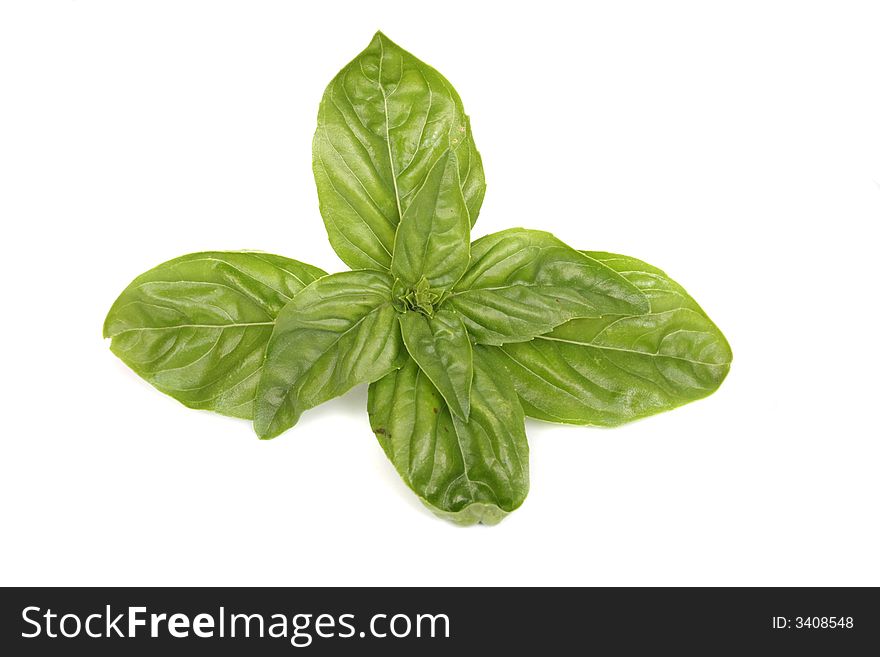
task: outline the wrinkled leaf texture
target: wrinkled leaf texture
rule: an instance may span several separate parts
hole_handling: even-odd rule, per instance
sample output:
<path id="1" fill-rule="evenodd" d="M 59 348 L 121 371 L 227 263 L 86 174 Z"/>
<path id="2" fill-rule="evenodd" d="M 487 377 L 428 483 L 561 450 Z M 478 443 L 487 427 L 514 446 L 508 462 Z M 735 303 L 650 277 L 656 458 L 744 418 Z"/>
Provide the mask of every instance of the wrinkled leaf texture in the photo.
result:
<path id="1" fill-rule="evenodd" d="M 256 252 L 203 252 L 176 258 L 136 278 L 114 303 L 103 326 L 114 353 L 149 383 L 188 406 L 251 419 L 260 438 L 272 438 L 295 424 L 303 412 L 362 383 L 369 383 L 368 411 L 373 432 L 403 480 L 433 512 L 458 524 L 496 523 L 524 502 L 529 485 L 525 416 L 563 423 L 613 426 L 685 404 L 714 392 L 727 375 L 733 355 L 723 335 L 686 291 L 662 271 L 634 258 L 603 252 L 576 251 L 547 232 L 515 227 L 468 242 L 486 190 L 483 168 L 461 100 L 447 79 L 378 32 L 369 45 L 330 82 L 322 98 L 313 143 L 313 165 L 321 212 L 332 248 L 353 271 L 331 275 L 297 260 Z"/>
<path id="2" fill-rule="evenodd" d="M 454 311 L 440 310 L 431 317 L 415 312 L 407 312 L 399 315 L 403 340 L 409 354 L 442 395 L 454 415 L 467 421 L 470 410 L 470 402 L 473 367 L 472 344 L 462 320 Z"/>
<path id="3" fill-rule="evenodd" d="M 254 429 L 261 438 L 273 438 L 294 425 L 304 411 L 344 393 L 356 385 L 374 381 L 400 366 L 405 355 L 395 311 L 391 303 L 391 276 L 387 273 L 371 271 L 350 271 L 321 277 L 301 291 L 279 313 L 266 352 L 265 362 L 257 391 L 254 416 Z"/>
<path id="4" fill-rule="evenodd" d="M 378 32 L 368 47 L 340 71 L 327 87 L 319 108 L 318 125 L 313 142 L 313 166 L 321 211 L 332 247 L 351 269 L 390 269 L 396 228 L 428 178 L 431 170 L 447 152 L 453 152 L 461 189 L 471 224 L 476 221 L 485 191 L 482 163 L 473 141 L 469 122 L 458 94 L 441 74 L 394 43 Z"/>
<path id="5" fill-rule="evenodd" d="M 525 434 L 523 411 L 512 386 L 491 367 L 485 356 L 485 347 L 476 346 L 474 352 L 474 368 L 470 417 L 466 422 L 451 414 L 441 395 L 414 361 L 408 359 L 402 368 L 370 385 L 368 400 L 368 409 L 372 428 L 386 454 L 404 481 L 434 513 L 459 525 L 495 524 L 521 505 L 529 489 L 528 458 L 529 449 Z"/>
<path id="6" fill-rule="evenodd" d="M 496 345 L 528 341 L 576 317 L 597 317 L 609 314 L 633 314 L 648 311 L 648 301 L 639 289 L 619 273 L 597 260 L 568 246 L 549 233 L 543 231 L 514 228 L 491 234 L 477 240 L 472 244 L 470 266 L 456 286 L 448 302 L 461 316 L 475 342 L 479 344 Z"/>
<path id="7" fill-rule="evenodd" d="M 459 176 L 454 153 L 447 153 L 438 159 L 434 167 L 428 174 L 425 182 L 406 211 L 397 231 L 392 261 L 392 273 L 406 287 L 413 287 L 423 278 L 432 289 L 444 291 L 454 285 L 465 272 L 469 264 L 470 240 L 470 225 L 467 208 L 459 184 Z"/>
<path id="8" fill-rule="evenodd" d="M 618 271 L 640 289 L 649 298 L 650 310 L 647 314 L 627 314 L 575 319 L 530 342 L 506 345 L 492 349 L 491 356 L 496 367 L 506 369 L 528 415 L 546 421 L 601 426 L 613 426 L 668 410 L 707 396 L 718 388 L 728 373 L 732 359 L 732 352 L 723 334 L 685 290 L 661 270 L 634 258 L 602 252 L 585 252 L 592 258 Z"/>
<path id="9" fill-rule="evenodd" d="M 247 419 L 253 417 L 253 402 L 267 344 L 279 311 L 298 292 L 325 274 L 321 269 L 282 256 L 253 252 L 218 251 L 189 254 L 164 263 L 136 278 L 121 294 L 110 309 L 104 324 L 104 337 L 111 338 L 111 350 L 136 373 L 157 388 L 189 407 Z"/>

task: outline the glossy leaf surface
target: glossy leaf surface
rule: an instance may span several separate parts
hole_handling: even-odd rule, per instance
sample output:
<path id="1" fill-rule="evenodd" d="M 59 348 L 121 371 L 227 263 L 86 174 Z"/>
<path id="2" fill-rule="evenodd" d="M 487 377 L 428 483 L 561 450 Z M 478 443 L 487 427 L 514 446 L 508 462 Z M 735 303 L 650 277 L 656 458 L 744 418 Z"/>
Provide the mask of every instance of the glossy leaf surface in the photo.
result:
<path id="1" fill-rule="evenodd" d="M 470 419 L 466 422 L 454 417 L 429 379 L 410 358 L 403 368 L 370 385 L 368 406 L 371 426 L 387 455 L 405 482 L 431 510 L 440 516 L 459 524 L 468 525 L 476 523 L 495 524 L 521 505 L 528 492 L 528 446 L 525 435 L 523 413 L 515 393 L 506 380 L 493 371 L 486 359 L 481 346 L 474 351 L 474 371 Z"/>
<path id="2" fill-rule="evenodd" d="M 438 390 L 454 414 L 467 421 L 470 409 L 470 395 L 473 372 L 472 346 L 468 334 L 460 317 L 452 311 L 440 310 L 431 317 L 412 311 L 399 315 L 402 335 L 407 351 Z"/>
<path id="3" fill-rule="evenodd" d="M 723 335 L 685 290 L 657 268 L 627 256 L 574 250 L 548 232 L 515 227 L 469 242 L 485 193 L 483 168 L 461 100 L 445 77 L 377 32 L 370 44 L 331 80 L 320 103 L 312 155 L 320 209 L 332 248 L 354 270 L 332 275 L 295 260 L 253 252 L 205 252 L 177 258 L 136 278 L 113 305 L 103 328 L 114 352 L 143 378 L 186 405 L 251 419 L 260 438 L 273 438 L 297 423 L 303 412 L 367 382 L 371 428 L 402 479 L 435 514 L 459 524 L 495 524 L 522 504 L 530 487 L 524 417 L 575 424 L 613 426 L 685 404 L 714 392 L 727 375 L 733 355 Z M 540 85 L 525 86 L 519 95 L 541 93 Z M 551 169 L 559 163 L 549 159 L 536 165 Z M 545 196 L 565 191 L 544 188 Z"/>
<path id="4" fill-rule="evenodd" d="M 467 207 L 459 185 L 459 176 L 454 153 L 447 153 L 439 158 L 432 170 L 428 172 L 424 185 L 416 193 L 397 230 L 392 262 L 392 273 L 404 286 L 413 287 L 423 280 L 433 289 L 446 290 L 458 281 L 467 269 L 469 261 L 470 224 Z"/>
<path id="5" fill-rule="evenodd" d="M 395 311 L 391 304 L 391 282 L 389 273 L 354 271 L 328 275 L 316 281 L 294 297 L 279 313 L 266 353 L 265 363 L 257 391 L 254 419 L 255 430 L 262 439 L 274 437 L 294 425 L 304 411 L 341 394 L 359 384 L 374 381 L 400 366 L 404 353 Z"/>
<path id="6" fill-rule="evenodd" d="M 104 336 L 111 339 L 111 350 L 140 376 L 157 388 L 191 408 L 210 410 L 224 414 L 248 419 L 252 417 L 253 401 L 266 347 L 278 312 L 297 292 L 326 273 L 320 269 L 288 258 L 257 252 L 204 252 L 183 256 L 162 264 L 136 278 L 114 303 L 105 320 Z"/>
<path id="7" fill-rule="evenodd" d="M 727 375 L 732 358 L 730 347 L 720 331 L 685 290 L 660 270 L 633 258 L 600 252 L 589 252 L 590 256 L 614 268 L 640 288 L 650 300 L 650 312 L 642 315 L 623 315 L 573 320 L 530 342 L 506 345 L 493 350 L 494 364 L 507 370 L 529 416 L 553 422 L 612 426 L 674 408 L 709 395 L 717 389 Z"/>
<path id="8" fill-rule="evenodd" d="M 319 109 L 318 124 L 313 143 L 313 164 L 321 211 L 332 246 L 342 260 L 352 268 L 390 269 L 396 227 L 426 181 L 431 170 L 448 151 L 455 152 L 461 190 L 472 223 L 476 220 L 485 191 L 482 163 L 472 139 L 469 121 L 458 95 L 447 80 L 434 69 L 393 43 L 378 32 L 368 47 L 343 69 L 327 87 Z"/>
<path id="9" fill-rule="evenodd" d="M 567 246 L 549 233 L 518 228 L 494 233 L 479 239 L 472 244 L 470 267 L 457 285 L 449 301 L 460 314 L 474 340 L 480 344 L 498 345 L 526 341 L 543 334 L 575 317 L 597 317 L 602 315 L 639 313 L 647 311 L 648 302 L 640 290 L 620 274 L 604 264 Z"/>

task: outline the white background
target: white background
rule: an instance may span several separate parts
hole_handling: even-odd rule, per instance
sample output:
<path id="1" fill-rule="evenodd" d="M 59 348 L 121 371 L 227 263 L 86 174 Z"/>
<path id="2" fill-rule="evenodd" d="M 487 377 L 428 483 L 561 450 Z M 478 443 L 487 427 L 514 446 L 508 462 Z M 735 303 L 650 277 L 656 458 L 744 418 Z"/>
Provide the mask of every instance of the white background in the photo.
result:
<path id="1" fill-rule="evenodd" d="M 2 232 L 2 416 L 0 584 L 219 585 L 385 584 L 390 585 L 880 585 L 877 232 L 880 209 L 880 12 L 869 2 L 592 3 L 362 2 L 79 2 L 3 2 L 0 13 L 0 224 Z M 523 507 L 496 527 L 459 528 L 432 517 L 401 482 L 368 429 L 364 387 L 308 413 L 294 429 L 274 441 L 259 442 L 247 423 L 186 409 L 140 380 L 111 354 L 100 333 L 105 312 L 132 277 L 173 256 L 206 249 L 262 248 L 337 271 L 343 268 L 326 241 L 309 164 L 318 102 L 329 79 L 367 44 L 377 28 L 446 75 L 462 95 L 485 166 L 489 188 L 475 235 L 519 225 L 550 230 L 575 247 L 625 252 L 664 268 L 693 294 L 728 336 L 736 357 L 728 380 L 712 398 L 619 429 L 601 430 L 529 422 L 532 490 Z"/>

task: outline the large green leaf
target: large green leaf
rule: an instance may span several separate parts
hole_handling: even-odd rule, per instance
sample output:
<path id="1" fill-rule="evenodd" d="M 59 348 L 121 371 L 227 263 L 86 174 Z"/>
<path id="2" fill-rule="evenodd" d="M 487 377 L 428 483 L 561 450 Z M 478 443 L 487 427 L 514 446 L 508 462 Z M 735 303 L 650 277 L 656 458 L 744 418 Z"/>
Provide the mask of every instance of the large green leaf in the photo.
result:
<path id="1" fill-rule="evenodd" d="M 390 269 L 396 227 L 436 163 L 449 150 L 455 151 L 461 189 L 472 224 L 476 219 L 486 190 L 481 160 L 473 142 L 469 122 L 459 97 L 448 81 L 435 70 L 398 46 L 378 32 L 368 47 L 343 69 L 327 87 L 319 109 L 318 124 L 313 143 L 313 165 L 321 209 L 331 244 L 342 260 L 352 268 Z"/>
<path id="2" fill-rule="evenodd" d="M 462 525 L 478 523 L 495 524 L 521 505 L 528 493 L 528 446 L 525 434 L 523 413 L 514 391 L 507 381 L 491 368 L 485 359 L 482 346 L 474 351 L 474 372 L 470 419 L 465 422 L 452 415 L 440 394 L 414 361 L 410 360 L 398 371 L 392 373 L 370 386 L 368 408 L 372 428 L 387 455 L 405 482 L 431 510 L 440 516 Z"/>
<path id="3" fill-rule="evenodd" d="M 325 273 L 321 269 L 288 258 L 256 252 L 204 252 L 183 256 L 162 264 L 138 277 L 123 291 L 110 310 L 104 323 L 104 336 L 111 339 L 111 350 L 139 375 L 160 390 L 192 408 L 211 410 L 224 414 L 248 419 L 252 417 L 254 396 L 267 344 L 278 312 L 298 292 Z"/>
<path id="4" fill-rule="evenodd" d="M 530 342 L 492 348 L 492 357 L 497 367 L 506 369 L 521 399 L 527 415 L 547 421 L 606 426 L 612 426 L 674 408 L 709 395 L 719 387 L 728 372 L 732 358 L 730 347 L 721 332 L 685 290 L 660 270 L 634 258 L 600 252 L 589 252 L 590 256 L 617 270 L 641 289 L 650 301 L 650 313 L 575 319 Z"/>
<path id="5" fill-rule="evenodd" d="M 453 413 L 464 420 L 468 420 L 473 371 L 472 348 L 468 334 L 460 317 L 454 311 L 440 310 L 431 317 L 411 311 L 399 315 L 403 340 L 410 355 L 442 395 Z"/>
<path id="6" fill-rule="evenodd" d="M 272 438 L 294 425 L 304 411 L 341 394 L 358 384 L 374 381 L 400 366 L 404 352 L 394 309 L 391 303 L 391 276 L 387 273 L 368 271 L 354 271 L 329 275 L 315 281 L 286 304 L 279 314 L 266 351 L 266 358 L 257 391 L 253 425 L 260 438 Z"/>
<path id="7" fill-rule="evenodd" d="M 404 286 L 411 287 L 424 280 L 430 288 L 446 290 L 459 280 L 468 267 L 470 244 L 470 224 L 467 207 L 459 184 L 459 174 L 454 153 L 450 152 L 438 159 L 432 170 L 428 172 L 424 185 L 416 193 L 397 230 L 392 261 L 392 272 Z"/>
<path id="8" fill-rule="evenodd" d="M 518 228 L 490 234 L 472 243 L 470 267 L 456 286 L 449 301 L 461 315 L 474 340 L 480 344 L 497 345 L 527 341 L 552 329 L 575 317 L 597 317 L 608 314 L 635 314 L 647 311 L 648 303 L 643 293 L 623 276 L 599 261 L 569 247 L 549 233 Z"/>

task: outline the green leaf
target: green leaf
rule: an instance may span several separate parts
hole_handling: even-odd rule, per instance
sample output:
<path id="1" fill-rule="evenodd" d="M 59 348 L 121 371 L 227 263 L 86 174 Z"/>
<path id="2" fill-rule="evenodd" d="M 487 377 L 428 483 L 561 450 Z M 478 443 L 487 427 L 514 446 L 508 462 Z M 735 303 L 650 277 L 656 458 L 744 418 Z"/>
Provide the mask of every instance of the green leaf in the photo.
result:
<path id="1" fill-rule="evenodd" d="M 460 186 L 455 154 L 450 152 L 440 157 L 433 168 L 428 173 L 424 184 L 414 196 L 397 230 L 392 261 L 392 272 L 405 286 L 413 287 L 423 280 L 432 288 L 442 290 L 448 289 L 459 280 L 468 267 L 470 246 L 470 224 L 468 212 Z"/>
<path id="2" fill-rule="evenodd" d="M 157 388 L 191 408 L 210 410 L 227 415 L 249 419 L 253 416 L 253 400 L 267 344 L 278 312 L 297 292 L 326 273 L 317 268 L 285 257 L 255 252 L 202 252 L 183 256 L 162 264 L 138 277 L 123 291 L 110 310 L 104 323 L 104 337 L 111 338 L 111 350 L 140 376 Z"/>
<path id="3" fill-rule="evenodd" d="M 485 191 L 482 163 L 472 139 L 469 121 L 458 95 L 447 80 L 435 70 L 392 42 L 378 32 L 368 47 L 342 70 L 327 87 L 320 105 L 317 130 L 313 142 L 313 165 L 321 210 L 332 247 L 350 268 L 390 269 L 396 228 L 438 160 L 449 150 L 455 153 L 462 194 L 472 223 L 476 221 Z"/>
<path id="4" fill-rule="evenodd" d="M 279 313 L 266 353 L 265 363 L 257 390 L 253 427 L 261 438 L 273 438 L 294 425 L 304 411 L 339 395 L 359 384 L 374 381 L 400 366 L 404 353 L 396 318 L 396 312 L 391 304 L 391 276 L 387 273 L 368 271 L 355 271 L 329 275 L 317 280 L 294 297 Z"/>
<path id="5" fill-rule="evenodd" d="M 527 415 L 547 421 L 604 426 L 612 426 L 674 408 L 709 395 L 718 388 L 728 373 L 732 357 L 729 345 L 721 332 L 685 290 L 662 271 L 633 258 L 600 252 L 589 252 L 590 256 L 619 271 L 643 291 L 652 306 L 647 314 L 575 319 L 530 342 L 493 348 L 492 357 L 496 366 L 506 368 L 521 399 Z"/>
<path id="6" fill-rule="evenodd" d="M 430 317 L 417 312 L 407 312 L 399 315 L 402 337 L 408 352 L 441 394 L 453 413 L 464 420 L 468 419 L 470 408 L 470 395 L 473 373 L 472 348 L 468 334 L 460 317 L 452 311 L 440 310 Z"/>
<path id="7" fill-rule="evenodd" d="M 692 310 L 707 317 L 703 310 L 684 288 L 674 281 L 662 270 L 633 257 L 598 251 L 581 251 L 585 254 L 601 262 L 619 273 L 641 290 L 649 301 L 651 312 L 655 313 L 684 308 Z"/>
<path id="8" fill-rule="evenodd" d="M 608 314 L 637 314 L 647 311 L 648 303 L 643 293 L 623 276 L 599 261 L 569 247 L 549 233 L 519 228 L 490 234 L 472 243 L 470 267 L 456 286 L 449 301 L 462 317 L 472 337 L 479 344 L 498 345 L 530 340 L 575 317 L 596 317 Z"/>
<path id="9" fill-rule="evenodd" d="M 485 348 L 476 347 L 474 353 L 474 371 L 470 419 L 465 422 L 452 415 L 440 394 L 412 359 L 408 359 L 403 368 L 370 385 L 368 407 L 372 428 L 389 459 L 405 482 L 434 513 L 458 524 L 469 525 L 476 523 L 495 524 L 521 505 L 529 491 L 528 446 L 525 434 L 523 413 L 514 391 L 507 381 L 491 369 L 484 355 Z"/>

